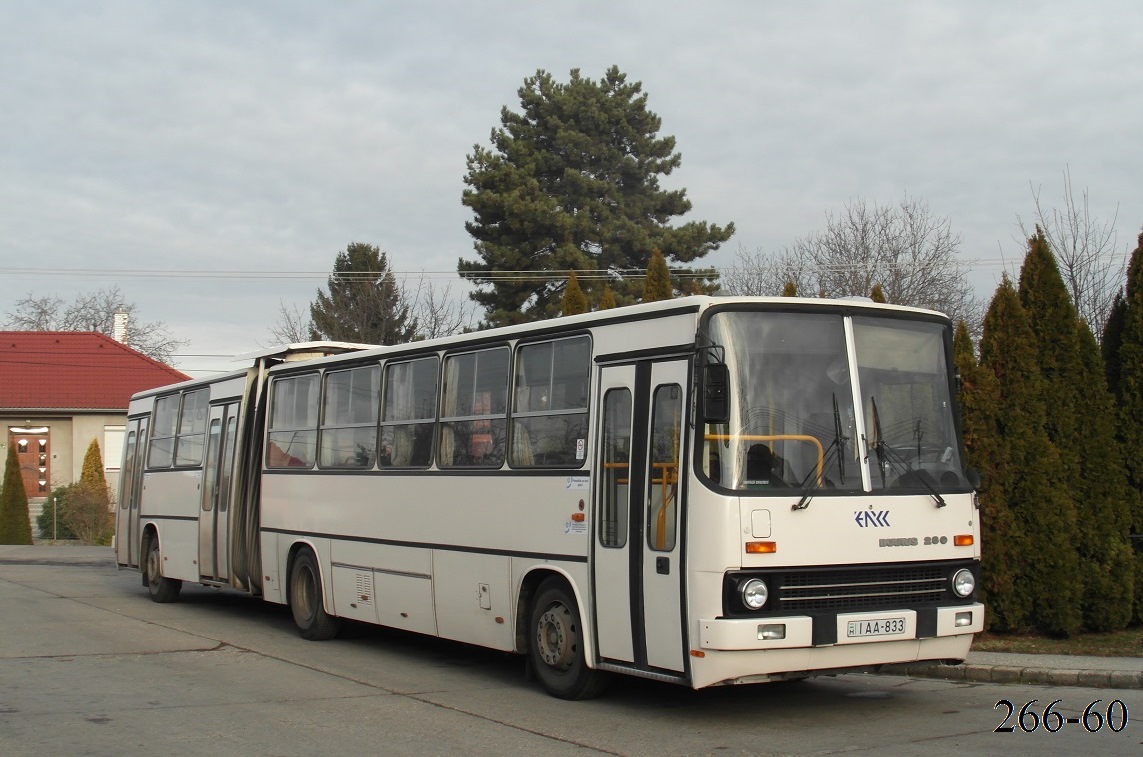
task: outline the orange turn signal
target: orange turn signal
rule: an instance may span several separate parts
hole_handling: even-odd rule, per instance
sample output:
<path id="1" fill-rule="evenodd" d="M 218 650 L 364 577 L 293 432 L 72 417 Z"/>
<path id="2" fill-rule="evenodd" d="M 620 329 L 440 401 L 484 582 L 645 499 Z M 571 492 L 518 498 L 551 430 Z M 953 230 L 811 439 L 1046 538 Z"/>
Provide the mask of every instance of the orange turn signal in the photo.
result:
<path id="1" fill-rule="evenodd" d="M 776 542 L 772 541 L 761 541 L 759 542 L 747 542 L 745 548 L 747 553 L 752 554 L 770 554 L 776 552 Z"/>
<path id="2" fill-rule="evenodd" d="M 955 535 L 953 540 L 954 546 L 972 546 L 974 543 L 974 538 L 972 534 L 964 534 L 960 535 Z"/>
<path id="3" fill-rule="evenodd" d="M 571 515 L 571 520 L 574 522 L 584 522 L 585 518 L 584 512 L 583 514 L 578 512 Z"/>

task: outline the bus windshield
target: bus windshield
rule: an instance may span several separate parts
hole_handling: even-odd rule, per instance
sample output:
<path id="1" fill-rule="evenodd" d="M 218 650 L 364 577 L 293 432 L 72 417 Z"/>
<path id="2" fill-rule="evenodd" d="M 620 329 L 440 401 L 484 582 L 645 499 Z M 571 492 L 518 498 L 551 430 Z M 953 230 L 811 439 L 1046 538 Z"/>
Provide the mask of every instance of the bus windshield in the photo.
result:
<path id="1" fill-rule="evenodd" d="M 838 494 L 884 490 L 919 493 L 965 488 L 950 397 L 943 326 L 937 323 L 872 316 L 848 318 L 852 343 L 847 342 L 847 318 L 840 314 L 725 311 L 712 314 L 707 335 L 723 350 L 730 375 L 728 423 L 707 425 L 704 468 L 712 482 L 729 489 L 786 495 L 813 490 Z"/>

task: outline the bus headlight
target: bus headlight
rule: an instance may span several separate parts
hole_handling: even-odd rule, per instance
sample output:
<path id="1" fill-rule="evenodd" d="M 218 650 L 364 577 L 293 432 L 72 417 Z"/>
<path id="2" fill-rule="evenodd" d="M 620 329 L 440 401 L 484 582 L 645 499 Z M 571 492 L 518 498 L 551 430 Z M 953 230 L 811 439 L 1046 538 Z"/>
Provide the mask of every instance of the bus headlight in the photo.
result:
<path id="1" fill-rule="evenodd" d="M 953 590 L 956 595 L 962 598 L 966 598 L 972 594 L 975 588 L 975 579 L 971 571 L 967 569 L 959 569 L 953 576 L 951 581 Z"/>
<path id="2" fill-rule="evenodd" d="M 740 586 L 740 594 L 741 600 L 744 606 L 752 610 L 757 610 L 762 608 L 766 603 L 768 599 L 768 588 L 765 582 L 758 578 L 751 578 L 744 582 Z"/>

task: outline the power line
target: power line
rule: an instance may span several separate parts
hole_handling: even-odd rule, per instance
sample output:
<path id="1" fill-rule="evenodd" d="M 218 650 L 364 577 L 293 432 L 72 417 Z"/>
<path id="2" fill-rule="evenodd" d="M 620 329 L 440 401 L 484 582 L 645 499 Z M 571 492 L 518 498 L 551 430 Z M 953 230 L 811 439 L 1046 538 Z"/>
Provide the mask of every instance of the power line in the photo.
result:
<path id="1" fill-rule="evenodd" d="M 277 280 L 325 280 L 331 278 L 341 281 L 370 280 L 389 274 L 402 278 L 458 278 L 462 280 L 496 281 L 509 280 L 559 280 L 568 278 L 566 271 L 548 270 L 501 270 L 460 274 L 455 271 L 375 271 L 332 273 L 328 271 L 268 271 L 216 270 L 125 269 L 0 268 L 0 275 L 29 278 L 46 277 L 56 278 L 63 277 L 103 279 L 170 279 Z M 646 268 L 622 269 L 585 269 L 576 271 L 577 278 L 588 279 L 642 278 L 646 276 Z M 703 278 L 718 273 L 719 268 L 707 267 L 703 268 L 673 268 L 670 273 L 677 277 Z M 958 261 L 966 268 L 1003 267 L 1006 262 L 1001 258 L 978 258 Z M 867 266 L 863 262 L 819 265 L 814 268 L 833 271 L 864 270 Z M 889 266 L 898 269 L 909 269 L 925 264 L 906 261 Z M 780 266 L 770 265 L 756 268 L 762 271 L 778 270 Z M 738 266 L 722 266 L 721 271 Z"/>
<path id="2" fill-rule="evenodd" d="M 454 271 L 371 271 L 336 272 L 322 271 L 239 271 L 209 270 L 205 271 L 146 269 L 64 269 L 0 268 L 0 274 L 27 277 L 128 278 L 156 278 L 233 279 L 237 280 L 320 279 L 333 278 L 340 281 L 372 280 L 391 273 L 396 277 L 507 279 L 530 279 L 545 280 L 567 278 L 567 272 L 560 270 L 501 270 L 486 272 L 474 272 L 462 275 Z M 628 269 L 587 269 L 575 271 L 578 278 L 638 278 L 646 276 L 646 269 L 632 268 Z M 703 269 L 680 268 L 671 270 L 674 275 L 704 277 L 716 273 L 717 269 L 708 267 Z"/>

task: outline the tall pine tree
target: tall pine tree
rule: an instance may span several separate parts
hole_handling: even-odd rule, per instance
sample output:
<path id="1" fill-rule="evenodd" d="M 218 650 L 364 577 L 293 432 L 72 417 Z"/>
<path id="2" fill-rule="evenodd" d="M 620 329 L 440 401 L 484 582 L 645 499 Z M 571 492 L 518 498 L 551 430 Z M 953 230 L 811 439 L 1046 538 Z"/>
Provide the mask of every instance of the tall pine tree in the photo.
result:
<path id="1" fill-rule="evenodd" d="M 562 315 L 575 315 L 588 312 L 589 308 L 587 297 L 579 285 L 575 270 L 570 270 L 567 283 L 561 302 Z"/>
<path id="2" fill-rule="evenodd" d="M 32 545 L 31 527 L 27 496 L 22 479 L 15 446 L 9 444 L 2 485 L 0 489 L 0 544 L 25 545 Z"/>
<path id="3" fill-rule="evenodd" d="M 1084 626 L 1092 631 L 1123 627 L 1131 618 L 1132 593 L 1115 585 L 1114 572 L 1127 570 L 1126 587 L 1133 586 L 1133 566 L 1124 560 L 1128 542 L 1123 504 L 1125 477 L 1113 426 L 1114 404 L 1108 392 L 1098 345 L 1087 325 L 1079 322 L 1077 309 L 1043 232 L 1039 227 L 1028 241 L 1028 251 L 1021 271 L 1020 296 L 1035 336 L 1046 411 L 1046 431 L 1059 456 L 1066 495 L 1071 501 L 1076 517 L 1075 547 L 1079 561 Z M 1060 549 L 1070 542 L 1061 537 Z"/>
<path id="4" fill-rule="evenodd" d="M 1124 628 L 1131 620 L 1137 578 L 1130 540 L 1132 514 L 1121 448 L 1116 437 L 1114 398 L 1107 389 L 1103 364 L 1098 343 L 1086 324 L 1080 322 L 1076 350 L 1080 360 L 1080 384 L 1084 387 L 1077 397 L 1074 447 L 1079 450 L 1079 477 L 1075 490 L 1078 518 L 1080 568 L 1084 586 L 1082 608 L 1085 628 L 1092 631 L 1110 631 Z"/>
<path id="5" fill-rule="evenodd" d="M 389 266 L 387 254 L 374 245 L 354 242 L 336 256 L 332 274 L 327 281 L 328 293 L 319 290 L 310 308 L 312 323 L 311 338 L 369 344 L 393 345 L 412 341 L 416 332 L 416 319 L 411 316 L 409 306 Z"/>
<path id="6" fill-rule="evenodd" d="M 1079 630 L 1081 624 L 1079 568 L 1075 546 L 1077 530 L 1074 505 L 1066 489 L 1067 481 L 1058 452 L 1048 437 L 1044 387 L 1037 359 L 1036 337 L 1012 282 L 1005 276 L 992 299 L 984 320 L 980 361 L 981 369 L 992 374 L 997 384 L 996 402 L 988 404 L 998 441 L 991 453 L 996 470 L 996 486 L 1011 511 L 1014 533 L 1013 561 L 1019 592 L 1012 607 L 1001 608 L 1007 627 L 1019 627 L 1025 618 L 1050 635 L 1069 635 Z"/>
<path id="7" fill-rule="evenodd" d="M 661 118 L 647 108 L 647 95 L 613 65 L 598 82 L 581 76 L 576 68 L 567 83 L 557 82 L 543 69 L 527 79 L 518 91 L 521 112 L 501 109 L 501 126 L 491 132 L 491 147 L 476 145 L 468 157 L 462 201 L 475 215 L 465 226 L 474 240 L 478 260 L 459 260 L 457 271 L 480 287 L 470 297 L 485 309 L 484 325 L 493 326 L 543 319 L 559 313 L 562 285 L 552 272 L 568 270 L 607 270 L 619 305 L 633 304 L 641 295 L 642 281 L 626 272 L 647 269 L 653 250 L 659 249 L 673 266 L 701 258 L 731 237 L 735 227 L 696 222 L 673 226 L 669 223 L 692 209 L 684 190 L 664 191 L 658 182 L 682 163 L 673 136 L 659 136 Z M 590 300 L 598 300 L 605 280 L 581 281 Z M 714 290 L 713 271 L 700 288 Z"/>
<path id="8" fill-rule="evenodd" d="M 1008 502 L 1004 476 L 1012 466 L 1008 448 L 1001 443 L 998 428 L 1000 420 L 1000 387 L 995 373 L 978 365 L 967 323 L 959 321 L 954 336 L 954 358 L 961 381 L 959 400 L 967 466 L 974 468 L 981 474 L 981 483 L 979 490 L 982 539 L 982 570 L 981 595 L 988 608 L 985 619 L 991 629 L 1013 630 L 1026 624 L 1029 613 L 1029 601 L 1020 588 L 1023 532 L 1015 522 Z"/>
<path id="9" fill-rule="evenodd" d="M 1102 339 L 1100 347 L 1105 367 L 1106 382 L 1109 389 L 1118 401 L 1121 395 L 1120 384 L 1121 367 L 1120 362 L 1120 352 L 1123 340 L 1123 332 L 1126 325 L 1127 311 L 1127 301 L 1122 288 L 1114 298 L 1107 321 L 1103 328 Z"/>
<path id="10" fill-rule="evenodd" d="M 68 517 L 72 531 L 83 541 L 94 544 L 108 543 L 115 527 L 110 508 L 111 495 L 104 473 L 104 467 L 98 440 L 92 439 L 85 453 L 80 480 L 76 488 L 68 498 Z"/>
<path id="11" fill-rule="evenodd" d="M 1043 232 L 1037 227 L 1035 235 L 1028 240 L 1028 249 L 1021 271 L 1019 285 L 1020 299 L 1035 337 L 1037 363 L 1042 381 L 1046 409 L 1045 426 L 1050 440 L 1057 447 L 1065 473 L 1069 496 L 1079 483 L 1079 451 L 1074 443 L 1080 366 L 1076 348 L 1078 315 Z"/>
<path id="12" fill-rule="evenodd" d="M 651 302 L 672 299 L 673 291 L 670 272 L 664 257 L 659 251 L 655 250 L 652 254 L 647 270 L 646 278 L 643 287 L 643 302 Z"/>
<path id="13" fill-rule="evenodd" d="M 1132 534 L 1143 535 L 1143 232 L 1128 264 L 1121 338 L 1118 355 L 1119 373 L 1117 391 L 1119 403 L 1118 432 L 1124 454 L 1132 503 Z M 1143 623 L 1143 540 L 1136 540 L 1136 590 L 1135 619 Z"/>

